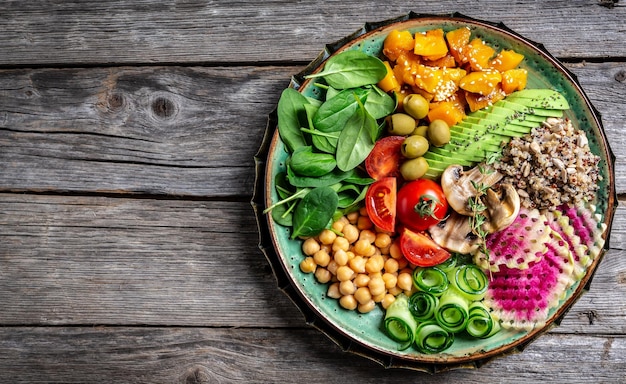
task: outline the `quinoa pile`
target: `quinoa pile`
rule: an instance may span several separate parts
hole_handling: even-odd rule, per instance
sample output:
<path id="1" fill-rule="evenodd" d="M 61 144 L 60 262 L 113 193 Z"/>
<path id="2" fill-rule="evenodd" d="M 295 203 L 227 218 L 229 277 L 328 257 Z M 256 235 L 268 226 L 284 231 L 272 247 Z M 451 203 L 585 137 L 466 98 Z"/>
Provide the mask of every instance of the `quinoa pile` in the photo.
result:
<path id="1" fill-rule="evenodd" d="M 562 204 L 577 205 L 582 202 L 593 201 L 598 187 L 597 183 L 602 178 L 597 171 L 600 158 L 591 152 L 585 132 L 574 127 L 569 119 L 549 118 L 542 126 L 534 128 L 529 134 L 512 140 L 503 151 L 503 155 L 494 165 L 497 170 L 505 175 L 502 181 L 512 184 L 518 191 L 522 206 L 530 209 L 551 210 Z"/>

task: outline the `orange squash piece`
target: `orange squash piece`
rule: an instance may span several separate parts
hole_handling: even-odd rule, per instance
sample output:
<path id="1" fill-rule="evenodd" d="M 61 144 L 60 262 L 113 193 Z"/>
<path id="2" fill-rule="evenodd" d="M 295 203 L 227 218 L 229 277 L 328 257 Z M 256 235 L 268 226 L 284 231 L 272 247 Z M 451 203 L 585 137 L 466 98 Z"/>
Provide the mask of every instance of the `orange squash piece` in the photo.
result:
<path id="1" fill-rule="evenodd" d="M 501 50 L 498 54 L 491 62 L 491 68 L 492 68 L 501 72 L 516 68 L 523 60 L 524 56 L 512 50 Z"/>
<path id="2" fill-rule="evenodd" d="M 480 71 L 489 69 L 491 64 L 491 59 L 495 54 L 495 50 L 480 39 L 473 39 L 469 44 L 466 54 L 467 56 L 468 62 L 472 70 L 476 71 Z"/>
<path id="3" fill-rule="evenodd" d="M 517 68 L 519 69 L 512 69 L 502 72 L 502 89 L 507 95 L 515 91 L 522 90 L 526 87 L 527 81 L 527 69 Z"/>
<path id="4" fill-rule="evenodd" d="M 447 41 L 450 53 L 455 59 L 458 64 L 460 65 L 467 62 L 466 52 L 468 48 L 466 48 L 469 43 L 471 35 L 471 31 L 468 27 L 464 27 L 454 30 L 450 31 L 446 33 L 445 37 Z"/>
<path id="5" fill-rule="evenodd" d="M 400 91 L 400 85 L 388 61 L 384 61 L 383 63 L 387 69 L 387 73 L 385 77 L 377 83 L 378 87 L 382 89 L 382 90 L 386 92 L 395 91 Z"/>
<path id="6" fill-rule="evenodd" d="M 476 72 L 471 72 L 461 79 L 458 86 L 462 89 L 472 93 L 477 93 L 484 96 L 492 93 L 499 85 L 502 80 L 502 75 L 497 71 L 474 71 Z"/>
<path id="7" fill-rule="evenodd" d="M 416 33 L 414 37 L 415 46 L 414 47 L 414 53 L 425 57 L 430 60 L 436 60 L 445 56 L 448 52 L 448 47 L 444 37 L 444 33 L 442 29 L 432 29 L 434 30 L 429 30 L 424 33 Z"/>
<path id="8" fill-rule="evenodd" d="M 466 75 L 466 71 L 460 68 L 442 68 L 432 67 L 421 64 L 416 66 L 415 82 L 415 86 L 433 95 L 433 101 L 441 101 L 449 98 L 458 90 L 460 81 Z"/>
<path id="9" fill-rule="evenodd" d="M 435 104 L 430 110 L 428 114 L 428 118 L 431 122 L 437 119 L 444 120 L 450 126 L 452 126 L 459 122 L 465 117 L 465 113 L 461 110 L 451 101 L 443 101 Z"/>
<path id="10" fill-rule="evenodd" d="M 465 92 L 465 98 L 469 107 L 471 112 L 473 112 L 494 104 L 496 102 L 504 98 L 506 95 L 499 86 L 491 93 L 487 95 L 481 95 L 477 93 Z"/>
<path id="11" fill-rule="evenodd" d="M 392 30 L 387 36 L 384 41 L 383 46 L 383 53 L 389 60 L 396 61 L 399 55 L 404 52 L 411 51 L 414 49 L 414 40 L 412 34 L 408 31 L 404 31 Z"/>
<path id="12" fill-rule="evenodd" d="M 426 60 L 424 63 L 430 66 L 444 68 L 452 68 L 457 67 L 457 63 L 454 57 L 449 53 L 444 56 L 444 57 L 434 60 Z"/>

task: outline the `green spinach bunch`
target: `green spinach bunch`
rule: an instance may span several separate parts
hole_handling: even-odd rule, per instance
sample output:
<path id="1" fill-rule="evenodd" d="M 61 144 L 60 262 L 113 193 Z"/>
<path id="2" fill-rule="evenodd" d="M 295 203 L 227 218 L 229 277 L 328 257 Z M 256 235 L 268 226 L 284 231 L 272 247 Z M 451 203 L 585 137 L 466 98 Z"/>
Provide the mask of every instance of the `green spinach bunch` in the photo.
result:
<path id="1" fill-rule="evenodd" d="M 396 110 L 396 100 L 375 85 L 386 75 L 386 68 L 381 60 L 360 51 L 345 51 L 328 59 L 323 70 L 306 77 L 319 79 L 316 86 L 326 91 L 324 100 L 310 99 L 291 87 L 282 92 L 277 109 L 279 134 L 289 154 L 286 163 L 286 170 L 276 175 L 275 186 L 280 200 L 266 209 L 277 223 L 292 228 L 292 238 L 314 236 L 330 225 L 332 219 L 358 208 L 358 204 L 364 199 L 367 188 L 373 181 L 359 167 L 372 150 L 384 127 L 384 117 Z"/>

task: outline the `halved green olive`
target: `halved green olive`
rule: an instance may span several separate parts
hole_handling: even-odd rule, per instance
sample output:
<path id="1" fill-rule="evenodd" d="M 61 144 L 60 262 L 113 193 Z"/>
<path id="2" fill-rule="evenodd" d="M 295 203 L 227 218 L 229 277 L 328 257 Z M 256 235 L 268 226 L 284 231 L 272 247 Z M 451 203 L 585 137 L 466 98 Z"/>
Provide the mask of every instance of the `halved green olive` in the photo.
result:
<path id="1" fill-rule="evenodd" d="M 407 181 L 417 180 L 425 175 L 429 168 L 429 165 L 427 161 L 424 157 L 418 157 L 416 158 L 407 160 L 402 163 L 400 167 L 400 171 L 403 178 Z"/>
<path id="2" fill-rule="evenodd" d="M 416 122 L 414 118 L 406 114 L 402 113 L 394 113 L 396 114 L 388 115 L 386 119 L 388 132 L 393 135 L 398 135 L 405 136 L 411 134 L 414 130 L 416 126 Z"/>
<path id="3" fill-rule="evenodd" d="M 422 95 L 416 94 L 410 94 L 404 98 L 403 103 L 403 108 L 405 112 L 416 119 L 422 119 L 428 115 L 429 109 L 429 103 Z"/>
<path id="4" fill-rule="evenodd" d="M 427 139 L 423 136 L 417 135 L 411 135 L 406 138 L 402 144 L 401 149 L 402 155 L 407 158 L 413 159 L 424 155 L 428 151 L 429 147 L 429 143 Z"/>
<path id="5" fill-rule="evenodd" d="M 447 144 L 450 140 L 450 129 L 448 125 L 444 120 L 437 119 L 432 121 L 429 125 L 428 132 L 428 138 L 431 144 L 438 147 Z"/>

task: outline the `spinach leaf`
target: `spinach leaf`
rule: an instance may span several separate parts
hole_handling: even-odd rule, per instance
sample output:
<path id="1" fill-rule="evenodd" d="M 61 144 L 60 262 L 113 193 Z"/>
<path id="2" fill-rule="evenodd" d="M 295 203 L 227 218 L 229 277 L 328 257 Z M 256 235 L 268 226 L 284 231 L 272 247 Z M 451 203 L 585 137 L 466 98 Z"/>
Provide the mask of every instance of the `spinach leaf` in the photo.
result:
<path id="1" fill-rule="evenodd" d="M 275 207 L 271 210 L 271 215 L 274 221 L 278 224 L 282 226 L 291 227 L 293 224 L 293 210 L 297 202 L 298 201 L 293 202 L 279 205 Z"/>
<path id="2" fill-rule="evenodd" d="M 369 91 L 363 88 L 350 89 L 343 90 L 330 99 L 327 99 L 319 108 L 313 119 L 313 123 L 315 128 L 323 132 L 336 132 L 342 130 L 345 124 L 358 108 L 358 100 L 365 102 Z"/>
<path id="3" fill-rule="evenodd" d="M 348 208 L 357 204 L 365 198 L 366 192 L 368 188 L 367 186 L 365 187 L 359 186 L 352 184 L 343 184 L 337 192 L 339 198 L 338 207 L 342 209 Z"/>
<path id="4" fill-rule="evenodd" d="M 339 135 L 339 132 L 330 132 L 328 133 L 322 132 L 313 128 L 314 129 L 303 129 L 304 132 L 310 134 L 312 143 L 315 148 L 323 152 L 328 153 L 334 155 L 336 151 L 337 143 Z"/>
<path id="5" fill-rule="evenodd" d="M 290 166 L 294 173 L 302 176 L 319 177 L 331 172 L 336 166 L 336 162 L 333 155 L 325 153 L 317 153 L 313 152 L 313 148 L 310 146 L 303 146 L 296 149 L 291 156 Z"/>
<path id="6" fill-rule="evenodd" d="M 379 119 L 384 117 L 394 112 L 396 108 L 396 100 L 376 86 L 373 85 L 366 88 L 368 90 L 367 94 L 367 98 L 364 104 L 365 108 L 375 119 Z"/>
<path id="7" fill-rule="evenodd" d="M 351 50 L 342 52 L 328 59 L 322 71 L 305 77 L 308 78 L 323 77 L 329 86 L 338 89 L 354 88 L 370 84 L 375 84 L 381 80 L 387 74 L 387 69 L 381 60 L 373 56 L 368 55 L 360 51 Z"/>
<path id="8" fill-rule="evenodd" d="M 306 117 L 305 105 L 309 103 L 306 97 L 293 88 L 286 88 L 282 93 L 277 106 L 278 127 L 279 135 L 289 151 L 292 151 L 301 146 L 307 145 L 305 137 L 300 128 L 303 126 L 302 122 Z"/>
<path id="9" fill-rule="evenodd" d="M 353 173 L 342 171 L 336 168 L 332 171 L 319 177 L 313 177 L 299 176 L 295 174 L 289 165 L 287 167 L 287 176 L 290 184 L 299 188 L 311 188 L 329 186 L 338 183 L 351 176 Z"/>
<path id="10" fill-rule="evenodd" d="M 314 236 L 318 234 L 328 225 L 334 214 L 338 204 L 338 196 L 334 189 L 327 187 L 320 187 L 312 190 L 298 203 L 294 211 L 293 218 L 293 230 L 291 238 L 294 239 L 300 236 Z"/>
<path id="11" fill-rule="evenodd" d="M 353 169 L 366 159 L 373 148 L 379 132 L 379 127 L 376 121 L 367 111 L 359 99 L 359 107 L 353 115 L 347 122 L 339 137 L 336 156 L 337 165 L 340 170 L 347 171 Z"/>

